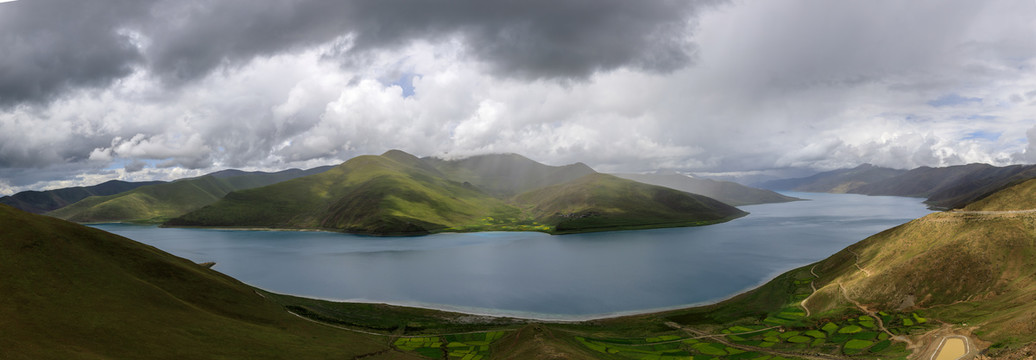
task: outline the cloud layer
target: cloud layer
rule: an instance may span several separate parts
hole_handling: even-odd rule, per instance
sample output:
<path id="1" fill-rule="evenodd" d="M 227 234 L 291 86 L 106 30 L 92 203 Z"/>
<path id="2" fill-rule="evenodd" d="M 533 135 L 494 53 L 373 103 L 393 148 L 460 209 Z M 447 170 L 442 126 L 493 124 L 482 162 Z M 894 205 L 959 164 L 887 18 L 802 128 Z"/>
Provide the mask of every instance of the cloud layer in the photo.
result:
<path id="1" fill-rule="evenodd" d="M 0 121 L 0 193 L 117 179 L 175 178 L 222 168 L 276 169 L 337 163 L 353 156 L 398 148 L 420 155 L 452 157 L 491 152 L 517 152 L 555 165 L 581 160 L 602 171 L 638 171 L 662 168 L 711 173 L 839 168 L 866 162 L 901 168 L 983 162 L 1002 164 L 1036 161 L 1036 22 L 1036 5 L 1030 1 L 1003 2 L 887 1 L 849 2 L 778 1 L 729 3 L 674 1 L 281 1 L 33 1 L 0 3 Z"/>

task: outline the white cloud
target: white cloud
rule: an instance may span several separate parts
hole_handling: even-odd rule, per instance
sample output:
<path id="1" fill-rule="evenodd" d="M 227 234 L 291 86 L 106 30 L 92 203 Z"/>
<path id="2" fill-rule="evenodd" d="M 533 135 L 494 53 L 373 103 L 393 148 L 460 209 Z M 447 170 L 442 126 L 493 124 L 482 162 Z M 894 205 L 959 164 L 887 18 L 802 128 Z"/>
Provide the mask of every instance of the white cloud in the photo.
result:
<path id="1" fill-rule="evenodd" d="M 365 52 L 364 66 L 342 65 L 332 54 L 348 35 L 323 44 L 227 63 L 196 81 L 170 85 L 143 66 L 103 89 L 74 91 L 53 103 L 17 106 L 0 110 L 0 192 L 109 179 L 167 178 L 228 167 L 271 170 L 336 163 L 360 154 L 378 154 L 394 147 L 419 155 L 462 156 L 491 152 L 516 152 L 553 165 L 581 161 L 603 171 L 641 171 L 662 168 L 711 173 L 750 173 L 788 167 L 824 170 L 867 163 L 898 168 L 985 162 L 999 165 L 1036 161 L 1036 42 L 1036 25 L 1030 21 L 1032 2 L 871 2 L 760 1 L 718 6 L 700 15 L 692 40 L 698 45 L 696 65 L 665 74 L 621 67 L 576 80 L 531 80 L 501 77 L 474 56 L 459 36 L 420 40 L 383 50 Z M 138 47 L 153 46 L 154 39 L 126 30 L 125 35 Z M 412 77 L 412 96 L 393 83 L 404 74 Z M 942 98 L 948 106 L 931 105 Z"/>

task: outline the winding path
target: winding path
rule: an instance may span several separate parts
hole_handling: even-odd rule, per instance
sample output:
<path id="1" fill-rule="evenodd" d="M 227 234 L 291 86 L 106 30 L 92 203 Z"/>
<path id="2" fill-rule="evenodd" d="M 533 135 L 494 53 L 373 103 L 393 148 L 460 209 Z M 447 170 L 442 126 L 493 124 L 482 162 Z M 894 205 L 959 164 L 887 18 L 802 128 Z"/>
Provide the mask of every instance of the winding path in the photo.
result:
<path id="1" fill-rule="evenodd" d="M 804 309 L 806 314 L 805 317 L 809 318 L 811 313 L 805 303 L 817 292 L 815 285 L 815 281 L 820 278 L 814 271 L 817 264 L 814 264 L 810 269 L 811 274 L 815 278 L 810 282 L 810 286 L 812 291 L 809 296 L 808 296 L 800 302 L 800 306 Z"/>

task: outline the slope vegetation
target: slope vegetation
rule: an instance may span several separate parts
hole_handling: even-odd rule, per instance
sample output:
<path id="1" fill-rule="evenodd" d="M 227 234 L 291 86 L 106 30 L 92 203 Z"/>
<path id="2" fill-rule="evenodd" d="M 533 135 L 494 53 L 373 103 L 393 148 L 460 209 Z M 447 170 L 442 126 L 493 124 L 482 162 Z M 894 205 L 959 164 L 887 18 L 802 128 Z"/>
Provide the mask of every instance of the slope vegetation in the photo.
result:
<path id="1" fill-rule="evenodd" d="M 84 187 L 74 187 L 43 191 L 25 191 L 9 196 L 0 197 L 0 204 L 5 204 L 28 212 L 40 214 L 55 210 L 74 203 L 91 196 L 103 196 L 116 194 L 135 189 L 139 187 L 164 183 L 162 181 L 140 182 L 128 182 L 113 180 L 101 184 Z"/>
<path id="2" fill-rule="evenodd" d="M 748 214 L 712 198 L 679 191 L 664 187 L 640 183 L 605 174 L 591 174 L 566 183 L 546 187 L 520 194 L 514 198 L 515 203 L 529 210 L 534 217 L 542 222 L 554 225 L 556 232 L 573 232 L 621 229 L 701 225 L 729 220 Z"/>
<path id="3" fill-rule="evenodd" d="M 483 157 L 471 162 L 455 162 L 421 159 L 401 151 L 393 150 L 382 155 L 356 157 L 324 173 L 259 188 L 231 193 L 218 202 L 167 222 L 172 226 L 256 227 L 265 228 L 320 229 L 379 235 L 406 235 L 450 231 L 519 230 L 554 232 L 590 231 L 626 228 L 699 225 L 730 219 L 745 214 L 737 209 L 704 197 L 599 174 L 580 164 L 564 167 L 549 167 L 511 154 L 499 158 Z M 508 193 L 533 187 L 537 188 L 512 197 Z M 494 175 L 498 165 L 503 168 L 500 175 Z M 571 181 L 572 175 L 588 173 Z M 484 188 L 495 189 L 496 197 Z M 491 158 L 496 166 L 485 165 Z M 532 175 L 519 173 L 528 170 Z M 557 184 L 544 187 L 540 184 Z"/>
<path id="4" fill-rule="evenodd" d="M 261 188 L 231 193 L 221 201 L 170 221 L 169 226 L 220 226 L 286 228 L 313 228 L 375 234 L 423 234 L 475 222 L 481 217 L 499 213 L 512 213 L 517 210 L 473 187 L 444 179 L 442 174 L 419 159 L 400 151 L 391 151 L 379 156 L 362 156 L 354 158 L 324 173 L 292 180 Z"/>
<path id="5" fill-rule="evenodd" d="M 294 169 L 274 173 L 226 171 L 200 177 L 140 187 L 126 192 L 107 196 L 93 196 L 49 213 L 48 215 L 76 222 L 161 222 L 215 202 L 231 191 L 259 187 L 323 171 L 327 168 L 317 168 L 305 171 Z"/>
<path id="6" fill-rule="evenodd" d="M 1036 209 L 1036 196 L 1030 196 L 1036 193 L 1036 179 L 1031 179 L 1009 187 L 967 205 L 962 210 L 969 211 L 1023 211 Z"/>
<path id="7" fill-rule="evenodd" d="M 558 184 L 577 179 L 597 172 L 584 164 L 578 163 L 562 166 L 549 166 L 532 160 L 517 154 L 491 154 L 477 156 L 456 160 L 444 160 L 430 157 L 422 159 L 433 166 L 451 180 L 459 182 L 467 182 L 497 197 L 508 197 L 541 187 Z"/>
<path id="8" fill-rule="evenodd" d="M 1036 264 L 1032 260 L 1036 255 L 1036 212 L 1021 210 L 1036 210 L 1036 179 L 1000 191 L 966 207 L 966 211 L 935 213 L 870 237 L 819 263 L 814 270 L 821 275 L 817 283 L 818 292 L 811 297 L 809 304 L 818 314 L 843 306 L 851 306 L 849 298 L 877 310 L 923 309 L 943 321 L 979 327 L 975 334 L 991 342 L 1021 344 L 1036 341 L 1036 282 Z"/>
<path id="9" fill-rule="evenodd" d="M 618 177 L 643 183 L 667 187 L 685 192 L 702 195 L 713 198 L 727 204 L 735 206 L 770 203 L 776 203 L 794 201 L 802 199 L 787 196 L 768 190 L 754 188 L 742 185 L 734 182 L 695 178 L 675 173 L 656 173 L 654 174 L 612 174 Z"/>
<path id="10" fill-rule="evenodd" d="M 159 359 L 242 358 L 268 359 L 281 358 L 352 358 L 360 355 L 391 351 L 384 339 L 339 330 L 311 323 L 285 312 L 282 307 L 258 295 L 254 289 L 219 273 L 145 245 L 101 231 L 53 218 L 26 213 L 0 204 L 0 271 L 5 275 L 0 285 L 0 358 L 9 359 L 62 359 L 149 358 Z"/>

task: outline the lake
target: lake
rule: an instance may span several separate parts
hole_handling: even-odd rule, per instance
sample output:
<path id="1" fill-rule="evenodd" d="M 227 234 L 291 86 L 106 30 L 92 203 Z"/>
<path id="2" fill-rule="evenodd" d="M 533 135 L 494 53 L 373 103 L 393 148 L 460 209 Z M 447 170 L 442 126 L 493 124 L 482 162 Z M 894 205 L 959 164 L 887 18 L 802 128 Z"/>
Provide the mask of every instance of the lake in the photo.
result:
<path id="1" fill-rule="evenodd" d="M 751 215 L 725 223 L 700 227 L 593 233 L 555 236 L 532 232 L 505 232 L 444 234 L 416 237 L 376 237 L 323 232 L 208 230 L 101 223 L 93 227 L 118 234 L 197 262 L 216 261 L 214 269 L 254 286 L 274 292 L 334 300 L 378 302 L 466 312 L 543 319 L 574 320 L 673 308 L 718 301 L 761 284 L 790 269 L 818 261 L 862 239 L 931 212 L 916 198 L 806 193 L 784 193 L 811 201 L 742 206 Z"/>

